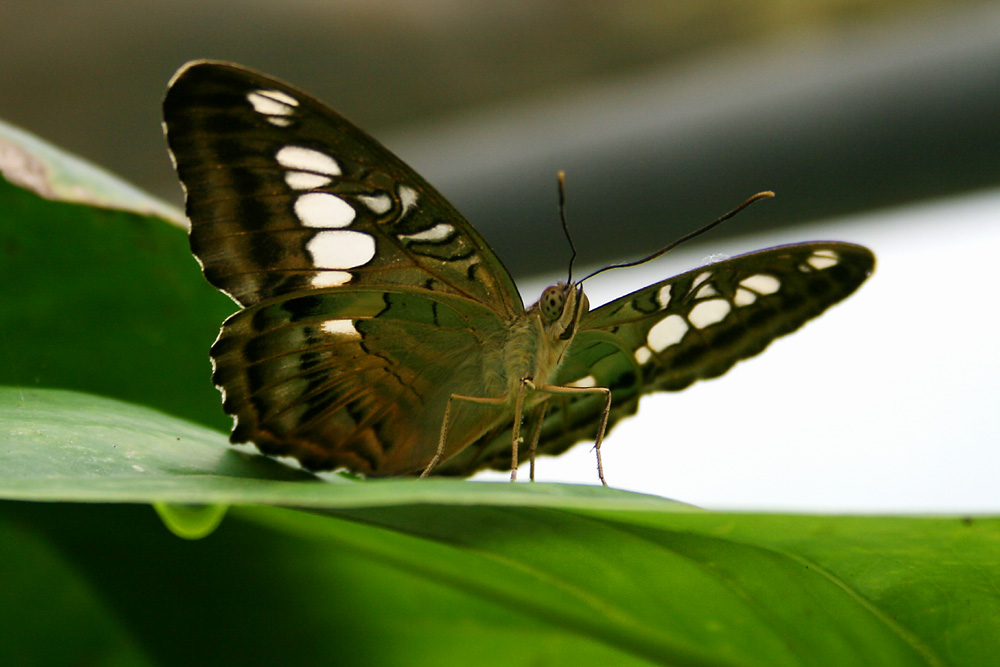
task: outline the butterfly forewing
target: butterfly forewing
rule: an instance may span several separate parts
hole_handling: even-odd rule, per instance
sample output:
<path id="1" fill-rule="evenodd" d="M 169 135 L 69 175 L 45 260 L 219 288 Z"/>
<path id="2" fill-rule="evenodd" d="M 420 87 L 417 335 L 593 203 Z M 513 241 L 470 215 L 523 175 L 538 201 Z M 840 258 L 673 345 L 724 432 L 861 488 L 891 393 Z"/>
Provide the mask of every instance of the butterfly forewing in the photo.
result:
<path id="1" fill-rule="evenodd" d="M 308 469 L 346 468 L 369 475 L 419 474 L 434 454 L 446 402 L 451 393 L 481 394 L 483 352 L 504 327 L 492 310 L 454 295 L 389 288 L 359 287 L 348 290 L 325 289 L 266 301 L 232 315 L 212 349 L 216 369 L 213 381 L 225 391 L 225 410 L 237 417 L 231 440 L 235 442 L 253 441 L 266 453 L 295 456 Z M 457 430 L 452 448 L 463 447 L 501 416 L 496 412 L 464 406 L 462 428 Z M 440 346 L 448 350 L 447 361 L 441 356 Z"/>
<path id="2" fill-rule="evenodd" d="M 642 370 L 643 391 L 681 390 L 697 380 L 720 376 L 740 360 L 760 353 L 773 339 L 789 333 L 855 291 L 874 269 L 874 256 L 861 246 L 835 242 L 810 242 L 762 250 L 704 266 L 629 294 L 589 313 L 581 324 L 581 332 L 601 331 L 618 336 Z M 583 351 L 587 344 L 587 336 L 582 335 L 573 343 Z"/>
<path id="3" fill-rule="evenodd" d="M 242 68 L 203 61 L 186 66 L 174 77 L 163 105 L 167 139 L 186 194 L 187 215 L 192 222 L 191 245 L 210 282 L 245 306 L 270 297 L 306 289 L 349 285 L 399 285 L 463 295 L 485 304 L 508 317 L 524 311 L 513 282 L 482 238 L 434 188 L 380 144 L 314 98 L 282 82 Z"/>

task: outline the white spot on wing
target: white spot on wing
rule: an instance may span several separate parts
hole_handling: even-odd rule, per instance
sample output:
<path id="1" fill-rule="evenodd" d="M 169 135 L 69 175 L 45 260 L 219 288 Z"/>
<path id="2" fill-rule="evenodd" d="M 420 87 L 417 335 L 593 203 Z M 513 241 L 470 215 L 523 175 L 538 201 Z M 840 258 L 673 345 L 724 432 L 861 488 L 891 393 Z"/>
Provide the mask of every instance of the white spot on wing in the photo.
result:
<path id="1" fill-rule="evenodd" d="M 261 89 L 248 94 L 248 98 L 260 98 L 279 103 L 287 107 L 296 107 L 300 104 L 297 99 L 283 91 L 275 89 Z"/>
<path id="2" fill-rule="evenodd" d="M 258 113 L 264 116 L 267 121 L 276 127 L 289 127 L 292 123 L 292 117 L 298 104 L 297 100 L 291 96 L 279 90 L 259 90 L 247 93 L 247 99 Z"/>
<path id="3" fill-rule="evenodd" d="M 323 271 L 315 274 L 310 282 L 313 287 L 318 288 L 338 287 L 349 283 L 352 279 L 353 275 L 346 271 Z"/>
<path id="4" fill-rule="evenodd" d="M 330 183 L 332 179 L 326 175 L 300 171 L 290 171 L 285 173 L 285 182 L 292 190 L 310 190 L 324 186 Z"/>
<path id="5" fill-rule="evenodd" d="M 275 158 L 280 165 L 286 168 L 295 170 L 313 172 L 330 176 L 338 176 L 342 173 L 339 164 L 330 156 L 317 150 L 299 146 L 284 146 L 276 153 Z"/>
<path id="6" fill-rule="evenodd" d="M 404 215 L 412 208 L 416 206 L 418 199 L 418 192 L 412 188 L 406 185 L 399 185 L 397 189 L 398 195 L 402 206 L 402 210 L 400 216 Z"/>
<path id="7" fill-rule="evenodd" d="M 587 375 L 587 376 L 566 384 L 567 387 L 588 388 L 596 387 L 596 378 L 592 375 Z"/>
<path id="8" fill-rule="evenodd" d="M 710 297 L 719 296 L 718 292 L 712 284 L 706 283 L 700 287 L 695 295 L 695 298 L 706 298 Z"/>
<path id="9" fill-rule="evenodd" d="M 382 215 L 389 211 L 392 205 L 392 201 L 388 194 L 382 193 L 375 195 L 357 195 L 355 198 L 370 210 L 377 215 Z"/>
<path id="10" fill-rule="evenodd" d="M 434 226 L 424 231 L 412 234 L 399 236 L 400 239 L 410 241 L 427 241 L 434 242 L 447 240 L 454 232 L 454 227 L 446 223 L 439 223 Z"/>
<path id="11" fill-rule="evenodd" d="M 671 291 L 672 285 L 668 284 L 661 287 L 657 295 L 657 300 L 661 308 L 665 309 L 669 306 L 671 299 Z"/>
<path id="12" fill-rule="evenodd" d="M 729 303 L 723 299 L 713 299 L 697 304 L 691 311 L 688 318 L 692 325 L 699 329 L 701 329 L 721 321 L 729 314 L 731 307 Z"/>
<path id="13" fill-rule="evenodd" d="M 651 350 L 647 346 L 642 346 L 635 350 L 634 355 L 637 361 L 640 365 L 645 363 L 651 358 L 652 354 Z"/>
<path id="14" fill-rule="evenodd" d="M 308 242 L 306 247 L 312 256 L 314 264 L 320 269 L 349 269 L 363 265 L 370 261 L 375 255 L 375 241 L 369 234 L 353 231 L 336 230 L 319 232 Z"/>
<path id="15" fill-rule="evenodd" d="M 735 296 L 734 302 L 737 307 L 742 307 L 753 304 L 757 300 L 757 295 L 753 292 L 741 287 L 737 289 Z"/>
<path id="16" fill-rule="evenodd" d="M 839 255 L 835 252 L 831 250 L 820 250 L 813 253 L 806 262 L 816 270 L 822 270 L 839 264 Z"/>
<path id="17" fill-rule="evenodd" d="M 276 100 L 284 103 L 292 107 L 296 107 L 300 104 L 297 99 L 283 91 L 274 89 L 276 90 L 260 91 L 264 94 Z"/>
<path id="18" fill-rule="evenodd" d="M 310 192 L 297 197 L 294 207 L 295 214 L 303 225 L 316 228 L 339 228 L 349 226 L 354 219 L 357 212 L 341 198 L 329 193 L 319 192 Z"/>
<path id="19" fill-rule="evenodd" d="M 298 101 L 289 95 L 279 90 L 260 90 L 247 93 L 247 99 L 258 113 L 268 116 L 290 116 L 298 105 Z"/>
<path id="20" fill-rule="evenodd" d="M 696 277 L 692 283 L 691 292 L 693 292 L 701 285 L 706 281 L 711 278 L 712 274 L 713 273 L 705 271 L 707 272 L 703 272 Z"/>
<path id="21" fill-rule="evenodd" d="M 764 274 L 755 274 L 740 281 L 740 286 L 762 295 L 773 294 L 779 290 L 781 285 L 780 280 L 773 276 Z"/>
<path id="22" fill-rule="evenodd" d="M 652 351 L 661 352 L 668 347 L 680 342 L 689 329 L 687 322 L 680 315 L 670 315 L 659 322 L 651 328 L 647 335 L 647 342 Z"/>
<path id="23" fill-rule="evenodd" d="M 346 319 L 334 319 L 322 322 L 321 329 L 325 332 L 331 334 L 348 338 L 358 339 L 361 337 L 352 320 Z"/>

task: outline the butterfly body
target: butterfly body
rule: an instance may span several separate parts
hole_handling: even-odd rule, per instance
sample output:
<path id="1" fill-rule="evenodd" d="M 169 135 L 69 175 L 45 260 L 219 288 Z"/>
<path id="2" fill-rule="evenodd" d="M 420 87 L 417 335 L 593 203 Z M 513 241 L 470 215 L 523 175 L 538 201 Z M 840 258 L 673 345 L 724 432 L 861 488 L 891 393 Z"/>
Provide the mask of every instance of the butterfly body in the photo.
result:
<path id="1" fill-rule="evenodd" d="M 195 62 L 176 74 L 163 104 L 167 138 L 186 196 L 192 250 L 209 281 L 242 307 L 225 322 L 211 353 L 225 411 L 234 416 L 232 442 L 254 442 L 264 453 L 293 456 L 309 469 L 345 468 L 370 476 L 433 474 L 467 475 L 483 467 L 507 468 L 535 452 L 557 454 L 581 439 L 600 439 L 606 427 L 635 411 L 640 397 L 655 390 L 680 390 L 697 380 L 717 376 L 853 292 L 870 273 L 875 260 L 864 247 L 835 242 L 814 242 L 773 248 L 715 263 L 651 285 L 591 311 L 580 284 L 549 286 L 536 304 L 526 310 L 511 277 L 483 238 L 427 182 L 376 141 L 306 93 L 262 74 L 223 63 Z"/>

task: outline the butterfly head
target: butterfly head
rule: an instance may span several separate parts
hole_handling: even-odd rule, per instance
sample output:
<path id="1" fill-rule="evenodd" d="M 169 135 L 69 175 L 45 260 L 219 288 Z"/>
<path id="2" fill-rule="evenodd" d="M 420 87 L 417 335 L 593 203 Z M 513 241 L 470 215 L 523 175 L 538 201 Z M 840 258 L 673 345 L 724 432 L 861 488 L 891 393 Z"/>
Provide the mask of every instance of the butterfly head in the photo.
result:
<path id="1" fill-rule="evenodd" d="M 589 302 L 580 285 L 561 282 L 545 289 L 538 301 L 531 309 L 537 311 L 541 317 L 545 329 L 550 333 L 552 338 L 565 341 L 571 340 L 576 331 L 576 326 L 579 320 L 589 309 Z"/>

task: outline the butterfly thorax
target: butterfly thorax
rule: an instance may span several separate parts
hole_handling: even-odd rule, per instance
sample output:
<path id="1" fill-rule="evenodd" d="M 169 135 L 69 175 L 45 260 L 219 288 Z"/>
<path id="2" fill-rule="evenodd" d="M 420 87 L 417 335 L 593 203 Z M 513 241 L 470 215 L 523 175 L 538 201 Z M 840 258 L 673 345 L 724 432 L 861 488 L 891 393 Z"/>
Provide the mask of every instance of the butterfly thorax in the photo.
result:
<path id="1" fill-rule="evenodd" d="M 573 285 L 560 283 L 546 289 L 537 302 L 527 309 L 524 315 L 511 323 L 503 348 L 503 378 L 505 393 L 512 401 L 522 381 L 529 378 L 536 386 L 551 384 L 576 331 L 578 321 L 589 310 L 589 302 L 581 289 Z"/>

